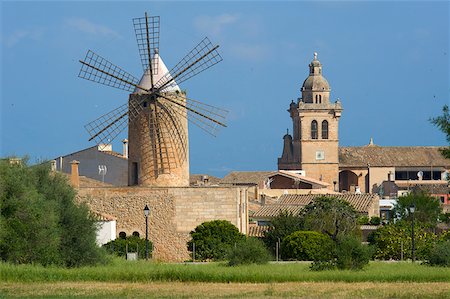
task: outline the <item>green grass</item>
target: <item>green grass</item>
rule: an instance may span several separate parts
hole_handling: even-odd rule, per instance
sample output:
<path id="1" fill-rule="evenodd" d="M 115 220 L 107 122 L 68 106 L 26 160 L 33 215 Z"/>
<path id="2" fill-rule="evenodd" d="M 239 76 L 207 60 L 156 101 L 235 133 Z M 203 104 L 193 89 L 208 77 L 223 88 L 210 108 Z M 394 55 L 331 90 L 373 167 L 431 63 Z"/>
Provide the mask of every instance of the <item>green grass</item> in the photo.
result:
<path id="1" fill-rule="evenodd" d="M 234 267 L 228 267 L 221 263 L 199 264 L 166 264 L 141 261 L 131 262 L 115 259 L 111 265 L 69 269 L 28 265 L 14 265 L 0 262 L 0 280 L 4 282 L 84 282 L 88 281 L 105 282 L 150 282 L 154 281 L 207 282 L 226 283 L 230 282 L 249 283 L 296 282 L 450 282 L 450 268 L 429 267 L 418 263 L 413 264 L 408 262 L 371 262 L 363 271 L 342 271 L 338 270 L 315 272 L 309 270 L 309 263 L 291 263 L 260 265 L 253 265 Z"/>

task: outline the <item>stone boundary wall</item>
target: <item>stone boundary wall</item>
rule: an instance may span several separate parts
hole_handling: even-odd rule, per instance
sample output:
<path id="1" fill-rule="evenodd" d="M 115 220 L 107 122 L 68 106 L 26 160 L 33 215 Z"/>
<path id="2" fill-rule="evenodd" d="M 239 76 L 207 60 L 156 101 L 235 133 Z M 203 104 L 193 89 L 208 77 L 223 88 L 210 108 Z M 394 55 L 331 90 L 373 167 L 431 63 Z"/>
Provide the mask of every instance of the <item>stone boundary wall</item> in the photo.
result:
<path id="1" fill-rule="evenodd" d="M 149 238 L 154 244 L 153 258 L 158 260 L 176 262 L 184 261 L 190 259 L 186 243 L 190 238 L 189 233 L 198 225 L 206 221 L 215 220 L 228 220 L 237 227 L 243 233 L 247 233 L 248 216 L 247 201 L 247 187 L 199 187 L 161 188 L 127 187 L 122 188 L 112 187 L 103 187 L 101 188 L 79 188 L 77 198 L 78 202 L 84 202 L 93 210 L 111 215 L 117 218 L 116 233 L 124 232 L 129 236 L 135 231 L 139 233 L 141 238 L 145 238 L 145 218 L 143 209 L 147 203 L 151 210 L 149 218 Z"/>

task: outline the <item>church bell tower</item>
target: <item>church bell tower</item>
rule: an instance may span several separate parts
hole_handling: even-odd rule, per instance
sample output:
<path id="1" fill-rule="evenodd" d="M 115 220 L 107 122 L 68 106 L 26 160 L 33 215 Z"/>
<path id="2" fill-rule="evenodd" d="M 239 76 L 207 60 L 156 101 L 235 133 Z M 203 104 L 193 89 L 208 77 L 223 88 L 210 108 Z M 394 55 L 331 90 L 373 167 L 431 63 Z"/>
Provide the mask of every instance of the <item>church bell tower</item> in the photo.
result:
<path id="1" fill-rule="evenodd" d="M 309 65 L 309 75 L 303 83 L 301 90 L 301 96 L 296 103 L 292 101 L 288 110 L 293 123 L 293 136 L 288 133 L 283 137 L 284 141 L 284 146 L 282 156 L 278 160 L 278 170 L 302 170 L 307 177 L 323 181 L 330 184 L 330 189 L 338 188 L 339 184 L 338 129 L 342 108 L 340 101 L 330 102 L 330 88 L 329 84 L 322 74 L 322 65 L 317 58 L 317 53 L 314 53 L 314 59 Z"/>

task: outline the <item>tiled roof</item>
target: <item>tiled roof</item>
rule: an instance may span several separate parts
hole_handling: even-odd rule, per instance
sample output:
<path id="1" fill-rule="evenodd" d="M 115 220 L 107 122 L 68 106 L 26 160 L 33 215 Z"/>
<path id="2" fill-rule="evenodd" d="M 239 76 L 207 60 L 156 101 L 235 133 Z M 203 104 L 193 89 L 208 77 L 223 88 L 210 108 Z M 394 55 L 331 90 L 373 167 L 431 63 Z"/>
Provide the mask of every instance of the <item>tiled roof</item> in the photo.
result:
<path id="1" fill-rule="evenodd" d="M 264 233 L 269 230 L 270 226 L 262 226 L 250 225 L 249 228 L 247 236 L 252 237 L 264 237 Z"/>
<path id="2" fill-rule="evenodd" d="M 190 177 L 190 186 L 195 185 L 202 181 L 202 178 L 205 176 L 209 177 L 208 178 L 208 183 L 211 185 L 216 185 L 220 183 L 222 179 L 218 177 L 213 176 L 204 174 L 191 174 Z"/>
<path id="3" fill-rule="evenodd" d="M 299 194 L 286 194 L 281 196 L 276 204 L 268 205 L 263 206 L 260 210 L 256 211 L 252 217 L 259 218 L 269 218 L 277 216 L 280 212 L 285 211 L 295 214 L 299 213 L 302 208 L 314 200 L 319 195 L 309 194 L 305 195 Z M 374 201 L 379 200 L 378 195 L 370 194 L 351 194 L 347 193 L 345 194 L 333 194 L 321 195 L 328 197 L 335 197 L 346 201 L 353 206 L 356 211 L 360 213 L 367 213 Z"/>
<path id="4" fill-rule="evenodd" d="M 305 205 L 297 205 L 277 204 L 273 204 L 271 205 L 267 205 L 263 206 L 257 211 L 252 215 L 252 217 L 259 218 L 270 218 L 274 217 L 278 215 L 282 212 L 286 212 L 291 213 L 294 215 L 297 215 Z"/>
<path id="5" fill-rule="evenodd" d="M 413 187 L 413 190 L 416 191 L 422 191 L 426 192 L 430 194 L 450 194 L 450 187 L 446 183 L 444 184 L 418 184 Z"/>
<path id="6" fill-rule="evenodd" d="M 117 218 L 111 215 L 103 213 L 96 211 L 91 211 L 91 214 L 99 221 L 113 221 L 117 220 Z"/>
<path id="7" fill-rule="evenodd" d="M 440 147 L 383 147 L 374 145 L 370 146 L 356 147 L 339 147 L 339 167 L 367 167 L 367 163 L 374 167 L 405 167 L 432 166 L 450 168 L 450 159 L 445 159 L 440 152 Z"/>
<path id="8" fill-rule="evenodd" d="M 300 180 L 304 182 L 318 185 L 326 187 L 330 185 L 330 184 L 325 182 L 308 177 L 303 176 L 295 173 L 283 170 L 280 170 L 276 173 L 275 173 L 272 175 L 271 176 L 279 174 L 282 175 L 289 177 L 293 179 Z"/>
<path id="9" fill-rule="evenodd" d="M 231 172 L 222 179 L 221 184 L 258 184 L 265 180 L 266 178 L 275 173 L 277 172 L 275 171 L 252 171 L 248 172 L 240 171 L 234 171 L 236 172 Z"/>

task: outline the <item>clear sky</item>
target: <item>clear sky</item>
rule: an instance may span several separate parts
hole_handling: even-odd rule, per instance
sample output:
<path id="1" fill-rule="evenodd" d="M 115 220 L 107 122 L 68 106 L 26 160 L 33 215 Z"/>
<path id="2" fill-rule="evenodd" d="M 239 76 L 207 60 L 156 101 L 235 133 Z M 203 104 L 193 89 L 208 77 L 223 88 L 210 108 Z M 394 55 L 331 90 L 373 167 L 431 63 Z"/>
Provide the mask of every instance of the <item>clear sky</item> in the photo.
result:
<path id="1" fill-rule="evenodd" d="M 29 154 L 32 162 L 38 159 L 50 159 L 92 146 L 82 125 L 128 101 L 127 92 L 103 86 L 78 78 L 79 60 L 91 49 L 139 78 L 142 74 L 131 18 L 144 16 L 144 12 L 161 16 L 161 34 L 160 53 L 169 69 L 173 66 L 205 36 L 220 46 L 219 50 L 224 60 L 213 68 L 179 85 L 188 92 L 188 97 L 230 110 L 227 128 L 222 129 L 216 138 L 190 125 L 190 159 L 191 173 L 205 173 L 221 176 L 233 170 L 275 170 L 282 151 L 282 137 L 292 124 L 287 111 L 290 102 L 300 97 L 300 88 L 308 73 L 308 65 L 316 51 L 323 66 L 323 73 L 331 86 L 331 100 L 340 99 L 344 109 L 340 123 L 340 146 L 364 146 L 372 136 L 376 144 L 386 146 L 445 145 L 445 136 L 429 123 L 428 119 L 441 113 L 442 106 L 450 103 L 449 56 L 449 2 L 412 1 L 376 2 L 304 1 L 275 2 L 39 2 L 2 1 L 1 6 L 1 87 L 0 156 Z M 127 137 L 125 132 L 114 144 L 116 150 L 121 151 L 120 140 Z"/>

